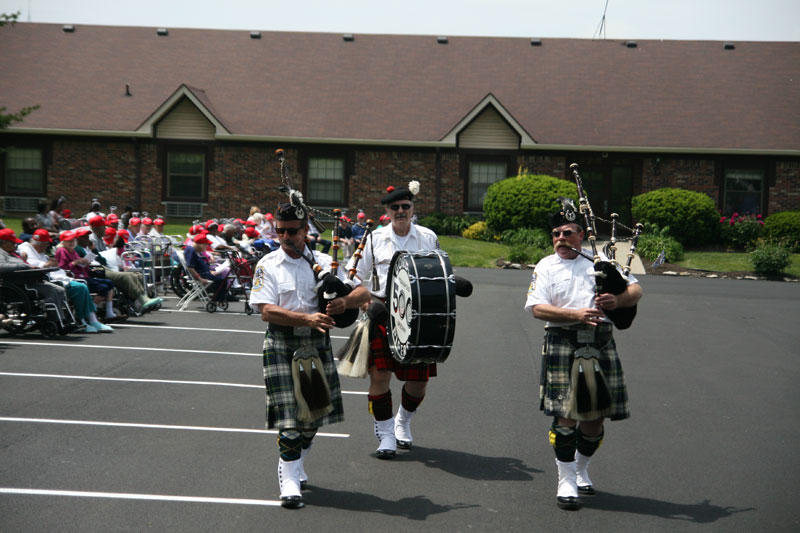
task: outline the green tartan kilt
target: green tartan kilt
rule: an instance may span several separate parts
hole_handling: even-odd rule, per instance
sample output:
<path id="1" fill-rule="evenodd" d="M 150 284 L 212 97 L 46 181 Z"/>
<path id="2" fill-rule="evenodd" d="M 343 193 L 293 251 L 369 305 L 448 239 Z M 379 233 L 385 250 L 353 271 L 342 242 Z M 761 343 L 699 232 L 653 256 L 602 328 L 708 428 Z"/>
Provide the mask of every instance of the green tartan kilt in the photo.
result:
<path id="1" fill-rule="evenodd" d="M 547 416 L 566 417 L 570 397 L 571 373 L 575 350 L 580 346 L 572 344 L 567 338 L 549 329 L 545 332 L 543 351 L 543 371 L 542 408 Z M 623 371 L 614 340 L 611 337 L 607 344 L 599 348 L 600 354 L 598 361 L 611 396 L 612 404 L 608 417 L 612 420 L 622 420 L 630 417 L 627 394 Z"/>
<path id="2" fill-rule="evenodd" d="M 340 383 L 332 352 L 329 334 L 312 331 L 310 336 L 300 337 L 277 331 L 267 330 L 263 350 L 263 370 L 266 389 L 266 429 L 285 429 L 312 430 L 325 425 L 342 421 L 344 417 Z M 304 345 L 309 345 L 315 347 L 323 364 L 328 383 L 333 411 L 311 423 L 296 420 L 297 406 L 291 368 L 293 352 Z"/>

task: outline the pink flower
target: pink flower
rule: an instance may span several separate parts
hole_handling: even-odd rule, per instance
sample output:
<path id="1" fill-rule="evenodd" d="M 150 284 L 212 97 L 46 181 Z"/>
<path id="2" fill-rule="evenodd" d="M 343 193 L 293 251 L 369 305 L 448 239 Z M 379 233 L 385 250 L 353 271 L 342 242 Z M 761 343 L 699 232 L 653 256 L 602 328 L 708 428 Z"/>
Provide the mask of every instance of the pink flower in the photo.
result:
<path id="1" fill-rule="evenodd" d="M 740 213 L 736 212 L 732 214 L 731 219 L 735 219 L 740 215 L 738 214 Z"/>
<path id="2" fill-rule="evenodd" d="M 724 223 L 726 221 L 727 217 L 723 216 L 722 216 L 719 221 L 720 223 Z"/>
<path id="3" fill-rule="evenodd" d="M 735 221 L 736 222 L 734 218 L 731 218 L 729 223 L 731 226 L 735 225 Z"/>
<path id="4" fill-rule="evenodd" d="M 756 217 L 756 219 L 760 220 L 762 219 L 762 215 L 761 214 L 757 214 Z"/>
<path id="5" fill-rule="evenodd" d="M 764 221 L 759 221 L 760 225 L 764 226 L 762 225 L 764 225 Z"/>

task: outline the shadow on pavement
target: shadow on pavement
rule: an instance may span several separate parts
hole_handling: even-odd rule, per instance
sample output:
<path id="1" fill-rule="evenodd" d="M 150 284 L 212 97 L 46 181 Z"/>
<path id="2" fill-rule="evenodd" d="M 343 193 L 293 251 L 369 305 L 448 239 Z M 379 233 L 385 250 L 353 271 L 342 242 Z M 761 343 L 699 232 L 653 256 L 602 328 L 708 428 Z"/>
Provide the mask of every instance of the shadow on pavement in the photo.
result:
<path id="1" fill-rule="evenodd" d="M 585 497 L 581 498 L 584 507 L 599 510 L 615 512 L 622 512 L 655 516 L 668 519 L 681 520 L 697 523 L 711 523 L 723 518 L 729 517 L 736 513 L 757 510 L 753 508 L 746 508 L 724 507 L 710 504 L 710 500 L 705 500 L 696 504 L 680 504 L 647 498 L 614 494 L 599 491 L 595 497 Z"/>
<path id="2" fill-rule="evenodd" d="M 409 497 L 396 500 L 389 500 L 370 494 L 348 491 L 337 491 L 323 488 L 309 487 L 310 491 L 304 492 L 304 503 L 309 506 L 326 507 L 354 511 L 379 513 L 394 516 L 399 516 L 414 520 L 426 520 L 429 516 L 456 510 L 479 506 L 475 504 L 436 504 L 426 497 L 422 496 Z"/>
<path id="3" fill-rule="evenodd" d="M 487 457 L 458 451 L 414 446 L 409 452 L 399 451 L 394 461 L 410 461 L 419 462 L 430 468 L 436 468 L 457 476 L 474 480 L 529 481 L 533 479 L 532 473 L 540 473 L 544 471 L 528 467 L 519 459 L 507 457 Z"/>

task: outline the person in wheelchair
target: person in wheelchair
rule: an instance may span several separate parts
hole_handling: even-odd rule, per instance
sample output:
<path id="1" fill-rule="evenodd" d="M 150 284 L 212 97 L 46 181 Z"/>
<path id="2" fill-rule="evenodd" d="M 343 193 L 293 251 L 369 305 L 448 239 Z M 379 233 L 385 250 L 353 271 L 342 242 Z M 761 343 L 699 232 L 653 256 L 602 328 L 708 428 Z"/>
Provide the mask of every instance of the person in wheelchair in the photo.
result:
<path id="1" fill-rule="evenodd" d="M 186 247 L 184 251 L 185 261 L 190 274 L 196 279 L 205 285 L 210 298 L 217 302 L 221 302 L 225 301 L 225 291 L 227 284 L 226 276 L 219 275 L 217 271 L 212 271 L 205 253 L 211 242 L 205 233 L 200 233 L 194 237 L 193 245 Z"/>
<path id="2" fill-rule="evenodd" d="M 95 293 L 104 299 L 105 315 L 105 321 L 115 321 L 125 317 L 115 314 L 113 307 L 114 284 L 110 279 L 103 277 L 93 277 L 91 273 L 91 261 L 85 257 L 80 257 L 76 250 L 77 243 L 75 231 L 67 230 L 60 234 L 60 243 L 56 250 L 55 255 L 59 268 L 71 273 L 74 278 L 84 280 L 88 286 L 90 292 Z"/>
<path id="3" fill-rule="evenodd" d="M 112 328 L 100 323 L 95 315 L 96 307 L 86 285 L 82 283 L 69 280 L 63 272 L 61 276 L 65 283 L 65 287 L 53 282 L 44 280 L 33 285 L 34 289 L 42 294 L 45 300 L 54 304 L 60 324 L 66 323 L 67 319 L 63 311 L 66 304 L 67 294 L 75 310 L 75 317 L 86 324 L 85 331 L 89 333 L 106 332 L 112 332 Z M 15 236 L 13 230 L 0 230 L 0 273 L 36 268 L 48 268 L 57 266 L 56 261 L 50 258 L 44 253 L 48 246 L 53 242 L 48 231 L 44 229 L 35 230 L 30 242 L 24 243 Z M 15 244 L 19 244 L 24 257 L 15 252 Z M 51 280 L 55 273 L 58 278 L 58 270 L 50 274 Z"/>
<path id="4" fill-rule="evenodd" d="M 79 228 L 75 231 L 77 244 L 75 250 L 79 256 L 88 258 L 93 266 L 102 267 L 104 277 L 111 280 L 117 292 L 123 294 L 131 302 L 136 313 L 141 314 L 150 310 L 163 302 L 161 298 L 148 298 L 141 273 L 131 272 L 126 272 L 121 258 L 129 233 L 123 229 L 121 235 L 118 233 L 112 245 L 102 252 L 94 247 L 89 232 L 86 228 Z"/>

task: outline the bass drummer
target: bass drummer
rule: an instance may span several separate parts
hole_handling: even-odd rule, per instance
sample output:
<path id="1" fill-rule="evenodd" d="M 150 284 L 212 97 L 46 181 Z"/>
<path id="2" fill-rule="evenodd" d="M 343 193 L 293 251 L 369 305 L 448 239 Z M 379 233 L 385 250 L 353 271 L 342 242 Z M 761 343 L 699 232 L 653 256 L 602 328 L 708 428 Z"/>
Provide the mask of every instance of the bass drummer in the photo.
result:
<path id="1" fill-rule="evenodd" d="M 379 443 L 376 454 L 379 459 L 390 459 L 395 456 L 397 448 L 410 449 L 412 444 L 410 422 L 424 398 L 429 378 L 437 375 L 436 363 L 402 364 L 394 360 L 391 353 L 385 323 L 386 311 L 376 313 L 374 302 L 369 312 L 373 320 L 370 330 L 370 342 L 368 408 L 374 419 L 374 431 Z M 357 276 L 365 283 L 372 276 L 370 291 L 375 302 L 385 302 L 387 287 L 387 278 L 392 258 L 397 251 L 429 251 L 439 248 L 438 237 L 430 229 L 412 224 L 415 197 L 419 192 L 419 182 L 411 181 L 407 187 L 388 187 L 387 192 L 381 199 L 390 222 L 371 233 L 363 251 L 363 256 L 357 265 Z M 399 381 L 405 381 L 402 391 L 401 403 L 395 417 L 390 387 L 393 372 Z"/>

